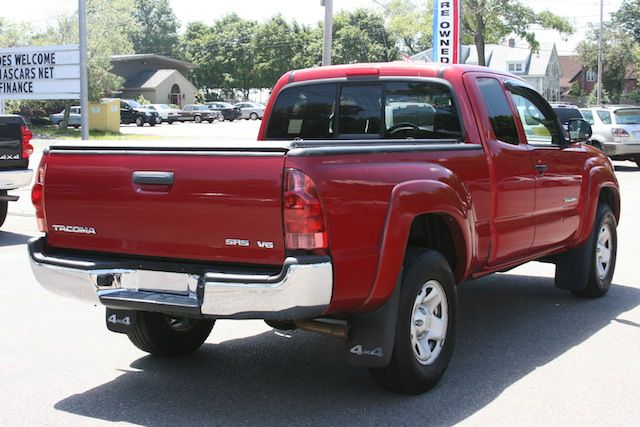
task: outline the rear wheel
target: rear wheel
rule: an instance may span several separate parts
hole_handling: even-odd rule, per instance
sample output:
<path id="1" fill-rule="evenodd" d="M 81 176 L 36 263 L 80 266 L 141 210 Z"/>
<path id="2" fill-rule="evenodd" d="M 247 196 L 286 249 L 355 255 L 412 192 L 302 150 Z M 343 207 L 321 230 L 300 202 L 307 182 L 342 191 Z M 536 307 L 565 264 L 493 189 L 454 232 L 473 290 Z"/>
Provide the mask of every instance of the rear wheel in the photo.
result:
<path id="1" fill-rule="evenodd" d="M 257 120 L 258 118 L 258 117 L 257 113 L 253 112 L 250 115 L 250 119 L 253 120 Z"/>
<path id="2" fill-rule="evenodd" d="M 409 394 L 418 394 L 426 391 L 435 386 L 445 372 L 452 355 L 454 343 L 457 311 L 457 298 L 453 274 L 447 261 L 441 254 L 435 251 L 427 251 L 417 255 L 408 261 L 402 282 L 394 347 L 390 364 L 382 368 L 372 368 L 370 371 L 375 381 L 384 387 L 394 391 Z"/>
<path id="3" fill-rule="evenodd" d="M 195 116 L 194 119 L 195 123 L 201 123 L 202 121 L 202 117 L 200 116 Z"/>
<path id="4" fill-rule="evenodd" d="M 178 356 L 188 354 L 198 349 L 206 340 L 210 333 L 214 324 L 214 320 L 182 318 L 151 312 L 138 312 L 133 330 L 127 335 L 131 342 L 141 350 L 157 356 Z"/>

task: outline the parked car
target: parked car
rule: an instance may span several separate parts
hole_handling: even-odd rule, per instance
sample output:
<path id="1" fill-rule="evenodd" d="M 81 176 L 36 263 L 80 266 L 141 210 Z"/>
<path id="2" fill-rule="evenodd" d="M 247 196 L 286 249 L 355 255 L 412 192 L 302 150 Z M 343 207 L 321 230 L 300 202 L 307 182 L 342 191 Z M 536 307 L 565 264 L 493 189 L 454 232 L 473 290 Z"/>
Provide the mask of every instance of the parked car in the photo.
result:
<path id="1" fill-rule="evenodd" d="M 81 106 L 71 106 L 70 109 L 68 121 L 68 126 L 71 126 L 78 129 L 81 125 Z M 64 117 L 65 110 L 61 111 L 62 112 L 51 114 L 49 117 L 52 124 L 58 126 L 62 126 Z"/>
<path id="2" fill-rule="evenodd" d="M 223 117 L 222 120 L 235 121 L 233 120 L 238 119 L 242 116 L 239 108 L 236 108 L 232 105 L 228 103 L 220 101 L 214 101 L 212 102 L 207 102 L 206 104 L 209 109 L 216 111 L 220 111 Z"/>
<path id="3" fill-rule="evenodd" d="M 252 119 L 250 120 L 262 119 L 265 109 L 264 105 L 252 102 L 245 101 L 234 104 L 233 107 L 239 109 L 241 114 L 240 118 L 245 119 Z"/>
<path id="4" fill-rule="evenodd" d="M 141 104 L 134 100 L 126 99 L 120 99 L 120 124 L 130 124 L 134 123 L 138 126 L 143 126 L 146 122 L 151 126 L 155 126 L 157 123 L 158 113 L 150 110 Z"/>
<path id="5" fill-rule="evenodd" d="M 565 129 L 567 124 L 570 119 L 584 119 L 584 118 L 578 107 L 576 105 L 560 103 L 551 103 L 550 105 L 558 117 L 561 123 Z"/>
<path id="6" fill-rule="evenodd" d="M 175 122 L 182 121 L 182 110 L 174 108 L 166 104 L 151 104 L 147 106 L 150 110 L 157 112 L 161 121 L 166 123 L 171 124 Z"/>
<path id="7" fill-rule="evenodd" d="M 605 107 L 590 107 L 580 109 L 586 120 L 591 124 L 593 132 L 592 141 L 593 144 L 602 148 L 609 157 L 615 160 L 630 160 L 635 162 L 640 168 L 640 107 L 634 106 L 609 106 Z"/>
<path id="8" fill-rule="evenodd" d="M 179 142 L 115 146 L 97 141 L 52 146 L 43 156 L 32 198 L 41 233 L 28 243 L 31 266 L 39 283 L 52 292 L 105 306 L 106 326 L 112 331 L 126 334 L 133 345 L 156 356 L 180 356 L 197 350 L 206 340 L 217 319 L 264 319 L 272 328 L 316 331 L 341 339 L 344 358 L 355 365 L 369 368 L 376 382 L 397 392 L 416 394 L 434 387 L 444 373 L 453 354 L 459 315 L 457 289 L 466 281 L 536 260 L 555 263 L 555 286 L 585 298 L 603 297 L 611 286 L 616 260 L 616 227 L 620 212 L 620 191 L 611 162 L 601 151 L 582 143 L 592 135 L 589 124 L 583 119 L 569 119 L 568 130 L 581 129 L 575 140 L 567 138 L 549 104 L 520 77 L 480 66 L 383 63 L 334 66 L 288 72 L 277 81 L 256 142 L 238 144 L 215 137 L 207 145 Z M 547 130 L 526 136 L 514 99 Z M 417 104 L 420 115 L 403 110 L 411 101 Z M 587 311 L 596 309 L 595 303 L 575 305 Z M 120 220 L 133 211 L 129 221 Z M 100 349 L 93 358 L 99 363 Z"/>
<path id="9" fill-rule="evenodd" d="M 218 111 L 209 109 L 207 105 L 199 104 L 188 104 L 183 107 L 182 114 L 182 121 L 194 121 L 195 123 L 199 123 L 203 121 L 207 121 L 211 123 L 215 120 L 223 121 L 222 114 Z"/>
<path id="10" fill-rule="evenodd" d="M 29 186 L 34 172 L 29 167 L 29 159 L 33 151 L 33 147 L 30 142 L 32 138 L 32 133 L 23 117 L 19 115 L 0 115 L 0 226 L 2 226 L 6 218 L 8 210 L 8 202 L 13 202 L 18 200 L 20 196 L 8 194 L 8 191 L 17 189 L 23 187 Z"/>

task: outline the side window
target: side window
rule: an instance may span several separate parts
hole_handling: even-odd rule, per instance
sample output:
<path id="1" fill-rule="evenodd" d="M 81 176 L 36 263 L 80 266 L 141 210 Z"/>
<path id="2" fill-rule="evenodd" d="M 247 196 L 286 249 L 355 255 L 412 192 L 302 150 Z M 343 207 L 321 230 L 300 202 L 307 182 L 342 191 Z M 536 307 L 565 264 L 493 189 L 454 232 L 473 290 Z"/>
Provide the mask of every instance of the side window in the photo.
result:
<path id="1" fill-rule="evenodd" d="M 364 135 L 366 134 L 378 136 L 380 134 L 382 86 L 378 84 L 376 85 L 365 85 L 343 86 L 341 91 L 338 122 L 340 135 Z"/>
<path id="2" fill-rule="evenodd" d="M 594 125 L 595 124 L 594 121 L 593 114 L 591 111 L 587 110 L 580 110 L 584 118 L 588 121 L 590 125 Z"/>
<path id="3" fill-rule="evenodd" d="M 440 139 L 451 138 L 461 140 L 463 136 L 456 106 L 450 90 L 446 85 L 434 82 L 396 82 L 385 84 L 384 89 L 385 98 L 384 105 L 384 138 L 391 138 Z"/>
<path id="4" fill-rule="evenodd" d="M 326 139 L 335 137 L 333 127 L 335 107 L 336 87 L 335 83 L 324 83 L 286 88 L 279 94 L 271 114 L 267 128 L 266 137 L 272 139 Z"/>
<path id="5" fill-rule="evenodd" d="M 499 140 L 503 142 L 515 145 L 519 144 L 519 139 L 516 124 L 509 105 L 507 97 L 500 84 L 496 79 L 490 78 L 478 78 L 477 83 L 483 98 L 495 136 Z"/>
<path id="6" fill-rule="evenodd" d="M 611 124 L 612 122 L 611 115 L 608 111 L 604 110 L 597 110 L 597 113 L 599 117 L 604 124 Z"/>
<path id="7" fill-rule="evenodd" d="M 530 143 L 539 144 L 546 144 L 550 145 L 559 141 L 557 128 L 554 123 L 554 117 L 548 112 L 545 114 L 542 109 L 535 104 L 535 100 L 525 93 L 518 93 L 510 92 L 511 96 L 516 107 L 529 144 Z"/>

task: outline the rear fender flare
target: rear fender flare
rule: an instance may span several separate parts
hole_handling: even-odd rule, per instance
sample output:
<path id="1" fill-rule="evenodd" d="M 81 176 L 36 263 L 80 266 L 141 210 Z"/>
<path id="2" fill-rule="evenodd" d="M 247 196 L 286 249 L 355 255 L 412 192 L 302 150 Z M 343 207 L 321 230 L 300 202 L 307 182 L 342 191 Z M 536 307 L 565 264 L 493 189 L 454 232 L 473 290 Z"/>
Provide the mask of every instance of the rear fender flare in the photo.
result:
<path id="1" fill-rule="evenodd" d="M 448 182 L 432 180 L 414 180 L 401 183 L 395 186 L 391 193 L 390 201 L 384 228 L 381 239 L 377 270 L 371 290 L 363 306 L 364 310 L 370 310 L 380 305 L 389 298 L 393 291 L 402 267 L 411 226 L 417 216 L 430 213 L 446 215 L 455 224 L 449 224 L 455 244 L 459 260 L 455 273 L 457 283 L 462 281 L 469 270 L 472 251 L 473 212 L 469 193 L 461 182 L 454 176 L 450 176 Z"/>

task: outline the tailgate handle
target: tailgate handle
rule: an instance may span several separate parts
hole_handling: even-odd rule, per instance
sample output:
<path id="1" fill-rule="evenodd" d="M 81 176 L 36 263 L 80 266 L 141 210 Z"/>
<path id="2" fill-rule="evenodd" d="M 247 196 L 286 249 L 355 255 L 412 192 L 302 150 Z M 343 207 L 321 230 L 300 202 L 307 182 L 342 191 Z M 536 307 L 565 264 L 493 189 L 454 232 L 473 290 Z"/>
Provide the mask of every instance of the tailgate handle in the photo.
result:
<path id="1" fill-rule="evenodd" d="M 172 185 L 174 181 L 174 172 L 150 171 L 134 171 L 132 175 L 132 181 L 134 184 L 145 185 Z"/>

